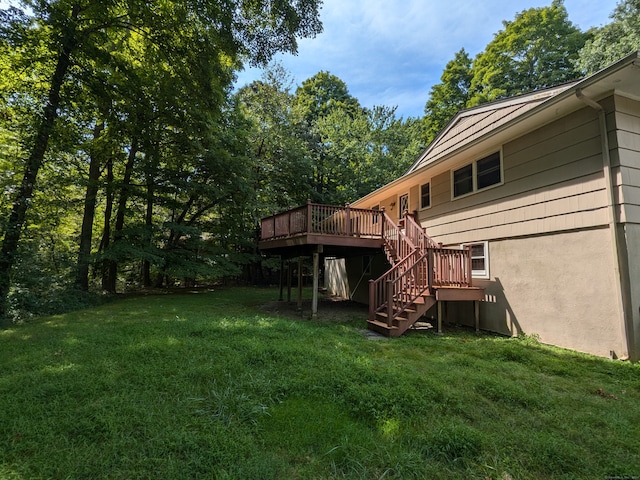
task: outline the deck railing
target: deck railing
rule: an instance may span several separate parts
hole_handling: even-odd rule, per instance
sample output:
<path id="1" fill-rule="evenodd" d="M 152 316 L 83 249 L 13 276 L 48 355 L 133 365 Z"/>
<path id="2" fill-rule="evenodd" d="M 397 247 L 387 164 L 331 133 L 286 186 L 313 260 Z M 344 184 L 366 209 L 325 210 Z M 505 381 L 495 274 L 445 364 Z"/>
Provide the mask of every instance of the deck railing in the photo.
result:
<path id="1" fill-rule="evenodd" d="M 347 236 L 370 238 L 381 238 L 383 234 L 383 228 L 384 220 L 383 211 L 353 208 L 348 205 L 344 206 L 334 206 L 309 203 L 305 205 L 291 210 L 273 215 L 262 219 L 261 224 L 261 240 L 267 240 L 284 238 L 301 234 L 313 234 Z"/>

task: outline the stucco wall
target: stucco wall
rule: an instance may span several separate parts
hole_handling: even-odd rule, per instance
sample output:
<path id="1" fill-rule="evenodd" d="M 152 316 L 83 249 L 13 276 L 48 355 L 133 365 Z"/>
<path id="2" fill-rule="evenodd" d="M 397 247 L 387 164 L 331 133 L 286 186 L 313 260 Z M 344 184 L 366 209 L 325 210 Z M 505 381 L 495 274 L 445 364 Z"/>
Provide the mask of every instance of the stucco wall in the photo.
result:
<path id="1" fill-rule="evenodd" d="M 622 335 L 622 328 L 615 289 L 613 261 L 610 232 L 604 228 L 489 242 L 490 260 L 490 280 L 475 280 L 475 284 L 486 289 L 486 301 L 481 302 L 481 328 L 510 335 L 527 334 L 537 334 L 542 342 L 602 356 L 609 356 L 611 350 L 621 357 L 627 352 Z M 462 317 L 463 321 L 469 322 L 471 315 Z"/>

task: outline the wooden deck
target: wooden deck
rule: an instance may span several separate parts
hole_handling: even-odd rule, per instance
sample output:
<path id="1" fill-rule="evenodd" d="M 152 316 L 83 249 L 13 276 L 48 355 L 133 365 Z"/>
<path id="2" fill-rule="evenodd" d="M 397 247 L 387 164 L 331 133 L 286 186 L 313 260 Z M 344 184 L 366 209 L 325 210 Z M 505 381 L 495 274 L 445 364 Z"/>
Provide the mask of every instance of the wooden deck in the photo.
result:
<path id="1" fill-rule="evenodd" d="M 384 243 L 384 219 L 381 211 L 345 207 L 314 204 L 310 202 L 303 206 L 262 219 L 261 226 L 261 240 L 259 244 L 259 249 L 268 253 L 281 254 L 285 253 L 311 251 L 317 246 L 321 245 L 329 250 L 325 253 L 347 249 L 369 249 L 380 250 Z"/>
<path id="2" fill-rule="evenodd" d="M 478 325 L 477 312 L 477 302 L 484 297 L 483 289 L 473 286 L 470 248 L 445 248 L 431 239 L 420 225 L 407 213 L 400 227 L 382 210 L 372 210 L 314 204 L 310 202 L 303 206 L 262 219 L 260 250 L 286 257 L 313 255 L 314 259 L 314 284 L 317 284 L 317 277 L 319 256 L 349 256 L 363 253 L 384 252 L 391 267 L 385 274 L 369 283 L 369 327 L 390 336 L 398 336 L 412 326 L 429 308 L 437 303 L 440 311 L 442 301 L 476 301 L 476 325 Z"/>

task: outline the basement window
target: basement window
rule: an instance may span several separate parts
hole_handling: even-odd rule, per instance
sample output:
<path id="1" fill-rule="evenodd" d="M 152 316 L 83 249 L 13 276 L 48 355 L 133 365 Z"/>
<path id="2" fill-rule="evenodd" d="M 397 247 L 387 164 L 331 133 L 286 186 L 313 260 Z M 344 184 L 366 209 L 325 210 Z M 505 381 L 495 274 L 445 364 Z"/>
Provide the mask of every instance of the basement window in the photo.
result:
<path id="1" fill-rule="evenodd" d="M 478 242 L 465 244 L 461 246 L 466 247 L 471 246 L 471 251 L 472 277 L 477 278 L 489 279 L 489 255 L 488 244 L 487 240 L 482 242 Z"/>
<path id="2" fill-rule="evenodd" d="M 453 198 L 457 198 L 502 183 L 502 162 L 501 153 L 498 151 L 462 167 L 452 172 L 453 194 Z"/>

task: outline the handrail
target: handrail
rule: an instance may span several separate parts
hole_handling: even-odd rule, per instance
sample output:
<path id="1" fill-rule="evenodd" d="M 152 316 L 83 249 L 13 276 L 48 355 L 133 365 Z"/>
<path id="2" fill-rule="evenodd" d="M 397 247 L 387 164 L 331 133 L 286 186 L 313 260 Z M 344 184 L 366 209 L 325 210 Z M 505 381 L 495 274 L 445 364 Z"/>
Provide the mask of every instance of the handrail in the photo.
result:
<path id="1" fill-rule="evenodd" d="M 411 214 L 405 214 L 405 224 L 406 234 L 422 251 L 426 251 L 427 248 L 438 248 L 441 246 L 433 240 L 415 220 Z"/>
<path id="2" fill-rule="evenodd" d="M 381 210 L 383 220 L 382 233 L 382 238 L 390 249 L 396 254 L 395 258 L 385 250 L 386 253 L 389 260 L 392 265 L 402 261 L 416 250 L 416 246 L 406 234 L 398 227 L 384 210 Z"/>
<path id="3" fill-rule="evenodd" d="M 269 240 L 283 238 L 303 234 L 311 234 L 334 235 L 370 238 L 382 238 L 383 230 L 382 211 L 365 209 L 353 208 L 349 205 L 339 206 L 316 204 L 309 202 L 307 204 L 287 211 L 278 213 L 261 219 L 261 240 Z"/>
<path id="4" fill-rule="evenodd" d="M 469 245 L 461 249 L 433 248 L 428 250 L 433 253 L 433 275 L 432 286 L 439 287 L 473 287 L 472 278 L 471 249 Z"/>

